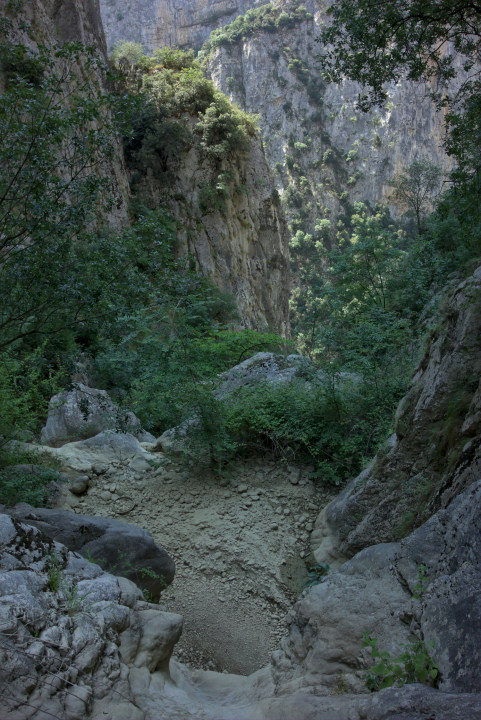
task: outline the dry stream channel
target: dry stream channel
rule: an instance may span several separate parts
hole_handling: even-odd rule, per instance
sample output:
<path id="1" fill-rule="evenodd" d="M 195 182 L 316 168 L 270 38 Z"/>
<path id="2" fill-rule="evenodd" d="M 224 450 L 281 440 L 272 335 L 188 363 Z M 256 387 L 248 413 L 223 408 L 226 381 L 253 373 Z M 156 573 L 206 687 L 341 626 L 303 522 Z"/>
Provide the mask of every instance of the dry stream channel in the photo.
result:
<path id="1" fill-rule="evenodd" d="M 284 617 L 307 579 L 305 559 L 309 554 L 309 535 L 318 512 L 332 497 L 309 479 L 309 468 L 272 459 L 250 459 L 233 462 L 220 476 L 210 471 L 193 471 L 159 453 L 157 465 L 141 461 L 136 468 L 120 460 L 105 467 L 94 468 L 97 474 L 87 494 L 78 498 L 69 494 L 65 506 L 79 513 L 112 517 L 137 525 L 149 531 L 157 543 L 167 550 L 176 562 L 176 575 L 172 585 L 162 593 L 160 604 L 164 609 L 184 616 L 183 635 L 174 652 L 174 658 L 192 667 L 246 675 L 266 665 L 286 630 Z"/>

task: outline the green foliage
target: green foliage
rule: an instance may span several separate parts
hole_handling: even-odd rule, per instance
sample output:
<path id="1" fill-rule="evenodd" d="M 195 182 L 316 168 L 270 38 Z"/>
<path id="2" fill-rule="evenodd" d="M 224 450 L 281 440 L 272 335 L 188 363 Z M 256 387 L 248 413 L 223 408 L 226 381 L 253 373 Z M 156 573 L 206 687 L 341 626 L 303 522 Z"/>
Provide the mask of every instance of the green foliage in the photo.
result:
<path id="1" fill-rule="evenodd" d="M 178 162 L 183 153 L 192 145 L 194 135 L 200 135 L 200 146 L 205 154 L 217 161 L 243 154 L 248 149 L 251 138 L 256 134 L 256 119 L 242 111 L 225 97 L 204 74 L 192 51 L 185 52 L 176 48 L 163 48 L 155 52 L 153 56 L 139 55 L 137 46 L 132 53 L 132 43 L 125 43 L 114 50 L 111 61 L 119 75 L 116 80 L 117 94 L 122 97 L 126 89 L 137 101 L 134 105 L 135 111 L 132 115 L 132 129 L 125 133 L 124 141 L 126 156 L 130 166 L 142 174 L 149 167 L 159 179 Z"/>
<path id="2" fill-rule="evenodd" d="M 442 178 L 442 172 L 440 168 L 427 160 L 414 161 L 404 172 L 392 178 L 391 184 L 394 188 L 393 199 L 399 203 L 404 211 L 413 214 L 416 219 L 417 231 L 420 235 L 424 218 L 433 208 L 435 197 L 439 194 Z"/>
<path id="3" fill-rule="evenodd" d="M 428 650 L 422 640 L 417 640 L 403 645 L 405 649 L 398 657 L 394 658 L 387 653 L 379 651 L 377 647 L 377 640 L 364 633 L 363 647 L 370 647 L 372 657 L 376 659 L 376 663 L 365 676 L 366 687 L 372 691 L 377 691 L 388 687 L 405 685 L 411 683 L 425 683 L 436 688 L 439 669 L 430 656 Z"/>
<path id="4" fill-rule="evenodd" d="M 47 558 L 47 567 L 48 583 L 48 587 L 51 592 L 57 593 L 60 589 L 63 575 L 62 570 L 58 556 L 51 552 Z"/>
<path id="5" fill-rule="evenodd" d="M 308 575 L 308 579 L 304 586 L 306 588 L 314 586 L 320 583 L 322 579 L 326 577 L 329 572 L 330 568 L 328 564 L 324 562 L 319 563 L 315 563 L 310 567 Z"/>
<path id="6" fill-rule="evenodd" d="M 294 2 L 288 8 L 282 9 L 270 3 L 249 10 L 243 15 L 239 15 L 233 22 L 213 31 L 203 46 L 199 58 L 206 58 L 215 48 L 223 46 L 228 47 L 261 32 L 273 33 L 282 28 L 293 27 L 307 19 L 312 17 L 300 3 Z"/>
<path id="7" fill-rule="evenodd" d="M 8 506 L 12 506 L 20 502 L 25 502 L 37 507 L 45 506 L 51 493 L 51 484 L 60 482 L 63 478 L 54 470 L 48 467 L 34 466 L 32 469 L 6 465 L 8 466 L 0 468 L 0 502 Z"/>
<path id="8" fill-rule="evenodd" d="M 387 434 L 391 416 L 385 411 L 392 408 L 392 401 L 389 396 L 380 394 L 374 384 L 360 382 L 356 377 L 327 376 L 315 371 L 310 381 L 298 378 L 282 384 L 263 383 L 239 389 L 218 411 L 218 425 L 222 422 L 228 435 L 236 445 L 238 452 L 246 453 L 269 450 L 279 457 L 304 459 L 316 464 L 314 476 L 327 485 L 338 485 L 359 472 L 364 462 L 371 457 L 377 445 Z"/>
<path id="9" fill-rule="evenodd" d="M 449 107 L 446 120 L 449 131 L 446 142 L 446 150 L 459 162 L 453 177 L 458 181 L 479 178 L 481 81 L 475 68 L 481 48 L 481 8 L 475 3 L 464 0 L 454 4 L 448 0 L 394 0 L 388 4 L 374 4 L 369 0 L 341 0 L 327 9 L 332 21 L 321 32 L 320 40 L 323 44 L 323 63 L 329 79 L 339 82 L 348 77 L 364 86 L 365 92 L 360 98 L 360 106 L 366 110 L 374 104 L 384 104 L 387 98 L 387 85 L 405 75 L 412 80 L 427 79 L 435 89 L 432 94 L 439 107 Z M 453 42 L 455 53 L 445 53 L 446 42 Z M 458 82 L 449 82 L 457 76 Z"/>

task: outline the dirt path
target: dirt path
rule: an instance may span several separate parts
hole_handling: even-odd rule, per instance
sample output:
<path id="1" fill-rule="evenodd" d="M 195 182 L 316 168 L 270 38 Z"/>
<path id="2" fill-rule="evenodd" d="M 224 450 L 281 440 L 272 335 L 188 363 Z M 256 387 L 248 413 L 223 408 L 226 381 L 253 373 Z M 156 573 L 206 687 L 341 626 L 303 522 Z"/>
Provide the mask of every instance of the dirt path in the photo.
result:
<path id="1" fill-rule="evenodd" d="M 135 472 L 122 461 L 111 465 L 107 471 L 97 476 L 95 484 L 82 498 L 69 497 L 67 504 L 79 513 L 116 517 L 144 528 L 174 557 L 177 568 L 174 584 L 162 594 L 161 604 L 166 610 L 178 612 L 184 616 L 184 633 L 174 655 L 181 661 L 194 667 L 243 674 L 248 674 L 265 665 L 284 632 L 284 616 L 306 580 L 305 558 L 308 553 L 308 539 L 313 521 L 330 496 L 312 484 L 304 467 L 272 460 L 251 460 L 234 462 L 221 478 L 210 472 L 195 473 L 159 454 L 159 466 L 152 469 L 146 465 Z"/>

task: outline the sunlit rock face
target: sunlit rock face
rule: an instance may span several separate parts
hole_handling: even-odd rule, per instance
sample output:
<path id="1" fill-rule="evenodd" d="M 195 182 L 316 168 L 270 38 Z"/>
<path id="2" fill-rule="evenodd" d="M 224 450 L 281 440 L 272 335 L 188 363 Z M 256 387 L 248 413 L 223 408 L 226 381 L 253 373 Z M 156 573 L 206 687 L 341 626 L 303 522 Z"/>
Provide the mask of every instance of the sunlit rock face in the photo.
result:
<path id="1" fill-rule="evenodd" d="M 141 43 L 148 52 L 164 46 L 175 46 L 198 49 L 209 36 L 211 31 L 233 21 L 239 15 L 254 7 L 265 4 L 264 0 L 100 0 L 100 6 L 109 48 L 125 40 Z"/>
<path id="2" fill-rule="evenodd" d="M 286 210 L 289 220 L 295 219 L 293 228 L 313 233 L 317 218 L 341 215 L 347 201 L 388 202 L 395 215 L 406 208 L 397 207 L 392 198 L 391 178 L 415 160 L 425 159 L 445 169 L 452 165 L 444 150 L 444 115 L 435 108 L 429 96 L 432 88 L 423 84 L 404 81 L 391 85 L 387 104 L 368 113 L 361 113 L 356 106 L 360 87 L 346 80 L 341 86 L 325 84 L 318 58 L 323 49 L 316 40 L 326 19 L 325 5 L 313 0 L 307 0 L 301 4 L 308 13 L 304 19 L 269 30 L 259 32 L 213 50 L 208 58 L 207 68 L 216 85 L 245 110 L 259 114 L 267 161 L 275 170 L 274 181 L 281 194 L 290 188 L 296 191 L 295 199 L 286 200 Z M 141 42 L 148 52 L 167 45 L 199 49 L 213 30 L 228 25 L 239 15 L 266 3 L 253 0 L 249 2 L 228 0 L 209 2 L 201 0 L 100 0 L 101 10 L 109 48 L 125 40 Z M 271 4 L 280 11 L 291 12 L 299 5 L 291 0 L 279 0 Z"/>

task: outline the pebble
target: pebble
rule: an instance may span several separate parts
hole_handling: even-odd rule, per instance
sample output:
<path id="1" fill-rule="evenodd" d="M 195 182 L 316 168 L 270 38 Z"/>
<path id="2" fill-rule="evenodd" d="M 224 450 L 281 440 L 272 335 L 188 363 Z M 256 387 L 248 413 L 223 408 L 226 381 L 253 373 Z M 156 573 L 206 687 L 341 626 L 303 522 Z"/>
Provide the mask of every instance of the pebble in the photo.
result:
<path id="1" fill-rule="evenodd" d="M 248 486 L 244 484 L 241 484 L 237 486 L 237 492 L 241 494 L 244 493 L 246 493 L 248 490 Z"/>

